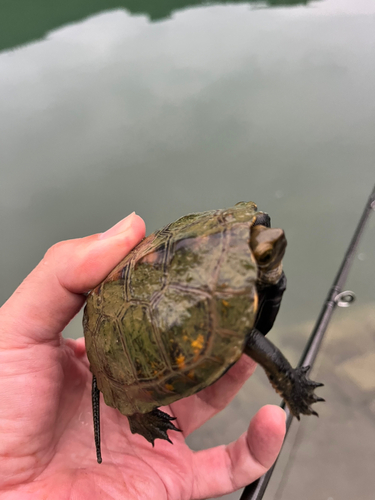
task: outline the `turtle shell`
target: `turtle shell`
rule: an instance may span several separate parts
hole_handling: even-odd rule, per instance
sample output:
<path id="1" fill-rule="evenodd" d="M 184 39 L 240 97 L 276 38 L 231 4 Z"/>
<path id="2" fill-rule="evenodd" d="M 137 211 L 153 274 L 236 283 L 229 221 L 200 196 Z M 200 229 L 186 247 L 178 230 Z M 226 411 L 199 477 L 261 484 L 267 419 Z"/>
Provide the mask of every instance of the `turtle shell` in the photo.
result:
<path id="1" fill-rule="evenodd" d="M 150 235 L 134 248 L 97 288 L 90 292 L 84 312 L 84 328 L 87 353 L 93 373 L 107 405 L 117 408 L 124 415 L 147 412 L 197 392 L 217 380 L 242 355 L 247 333 L 254 324 L 257 306 L 257 294 L 256 290 L 257 266 L 249 246 L 250 231 L 258 213 L 256 204 L 242 201 L 233 208 L 187 215 Z"/>

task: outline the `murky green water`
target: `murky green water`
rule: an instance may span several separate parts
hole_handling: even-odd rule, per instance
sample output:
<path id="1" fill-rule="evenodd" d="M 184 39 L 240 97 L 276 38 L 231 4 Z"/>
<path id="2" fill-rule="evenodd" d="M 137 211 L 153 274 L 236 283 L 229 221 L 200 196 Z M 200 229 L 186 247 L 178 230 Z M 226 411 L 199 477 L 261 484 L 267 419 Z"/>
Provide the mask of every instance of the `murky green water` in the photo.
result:
<path id="1" fill-rule="evenodd" d="M 149 232 L 185 213 L 235 204 L 239 200 L 253 200 L 272 215 L 274 225 L 285 227 L 289 243 L 286 260 L 289 286 L 280 321 L 292 322 L 314 316 L 333 275 L 375 176 L 375 3 L 371 0 L 329 0 L 272 9 L 259 2 L 186 6 L 181 2 L 161 2 L 158 12 L 147 2 L 117 8 L 113 3 L 98 0 L 92 4 L 92 11 L 74 1 L 49 10 L 46 2 L 33 3 L 33 15 L 10 2 L 2 19 L 2 46 L 7 49 L 0 53 L 0 110 L 1 298 L 2 303 L 49 246 L 59 240 L 101 231 L 134 209 L 145 218 Z M 375 286 L 373 281 L 375 232 L 370 230 L 350 279 L 363 301 L 374 300 Z M 12 30 L 9 21 L 19 20 Z"/>
<path id="2" fill-rule="evenodd" d="M 5 300 L 53 242 L 104 230 L 133 210 L 145 218 L 149 232 L 185 213 L 232 205 L 240 200 L 253 200 L 272 215 L 273 225 L 284 227 L 289 243 L 285 264 L 289 286 L 277 324 L 282 327 L 314 319 L 337 269 L 365 201 L 375 181 L 375 2 L 371 0 L 321 0 L 317 2 L 279 1 L 201 5 L 198 1 L 130 2 L 92 1 L 59 3 L 26 0 L 2 5 L 0 32 L 0 229 L 0 304 Z M 375 301 L 375 216 L 368 227 L 348 283 L 357 293 L 360 305 Z M 68 332 L 72 335 L 81 335 L 78 320 Z"/>

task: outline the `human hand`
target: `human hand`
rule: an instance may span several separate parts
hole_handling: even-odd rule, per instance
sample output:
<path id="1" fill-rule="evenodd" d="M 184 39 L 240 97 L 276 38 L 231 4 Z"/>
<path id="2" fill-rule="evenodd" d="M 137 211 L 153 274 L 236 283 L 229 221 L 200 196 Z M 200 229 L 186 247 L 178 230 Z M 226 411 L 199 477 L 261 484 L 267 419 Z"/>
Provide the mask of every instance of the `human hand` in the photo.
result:
<path id="1" fill-rule="evenodd" d="M 133 213 L 103 235 L 95 235 L 80 239 L 66 241 L 55 244 L 0 310 L 0 500 L 67 500 L 126 499 L 181 500 L 209 498 L 231 492 L 255 480 L 269 468 L 277 457 L 285 432 L 285 413 L 274 405 L 262 408 L 251 421 L 248 431 L 231 444 L 197 452 L 190 450 L 183 439 L 226 406 L 255 368 L 255 363 L 245 356 L 216 383 L 195 395 L 176 402 L 163 410 L 177 417 L 177 425 L 184 433 L 170 432 L 174 445 L 157 439 L 154 449 L 142 436 L 131 434 L 127 419 L 116 410 L 101 404 L 103 465 L 96 464 L 91 407 L 91 377 L 83 340 L 63 340 L 61 331 L 79 311 L 85 302 L 84 293 L 96 286 L 143 237 L 145 230 L 143 220 Z"/>

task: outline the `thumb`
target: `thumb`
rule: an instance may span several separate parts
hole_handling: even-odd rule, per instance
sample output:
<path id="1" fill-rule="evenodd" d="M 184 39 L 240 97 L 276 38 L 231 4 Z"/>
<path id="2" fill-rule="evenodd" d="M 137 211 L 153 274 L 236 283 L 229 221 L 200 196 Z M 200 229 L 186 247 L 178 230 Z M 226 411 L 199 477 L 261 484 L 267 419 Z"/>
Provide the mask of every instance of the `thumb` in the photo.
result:
<path id="1" fill-rule="evenodd" d="M 145 236 L 145 226 L 143 220 L 134 213 L 121 221 L 105 233 L 93 235 L 88 237 L 60 242 L 49 249 L 43 259 L 24 281 L 0 310 L 0 348 L 7 349 L 43 342 L 60 343 L 59 334 L 80 309 L 85 301 L 84 293 L 98 285 L 132 248 Z"/>
<path id="2" fill-rule="evenodd" d="M 252 420 L 247 433 L 243 434 L 237 441 L 231 443 L 227 446 L 223 446 L 195 452 L 193 465 L 194 469 L 194 481 L 192 498 L 197 499 L 210 498 L 234 492 L 259 478 L 270 468 L 276 459 L 281 448 L 285 434 L 285 412 L 277 406 L 267 405 L 259 410 Z"/>

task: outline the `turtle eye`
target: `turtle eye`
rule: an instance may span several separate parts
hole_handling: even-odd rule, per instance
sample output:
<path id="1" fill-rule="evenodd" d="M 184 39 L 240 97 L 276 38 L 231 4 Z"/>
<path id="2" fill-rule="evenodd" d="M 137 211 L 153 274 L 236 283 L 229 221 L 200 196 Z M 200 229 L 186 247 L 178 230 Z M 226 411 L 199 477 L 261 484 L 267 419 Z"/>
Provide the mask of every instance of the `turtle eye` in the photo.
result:
<path id="1" fill-rule="evenodd" d="M 259 264 L 263 265 L 267 264 L 271 261 L 273 253 L 272 249 L 270 249 L 260 256 L 258 261 L 259 263 Z"/>

